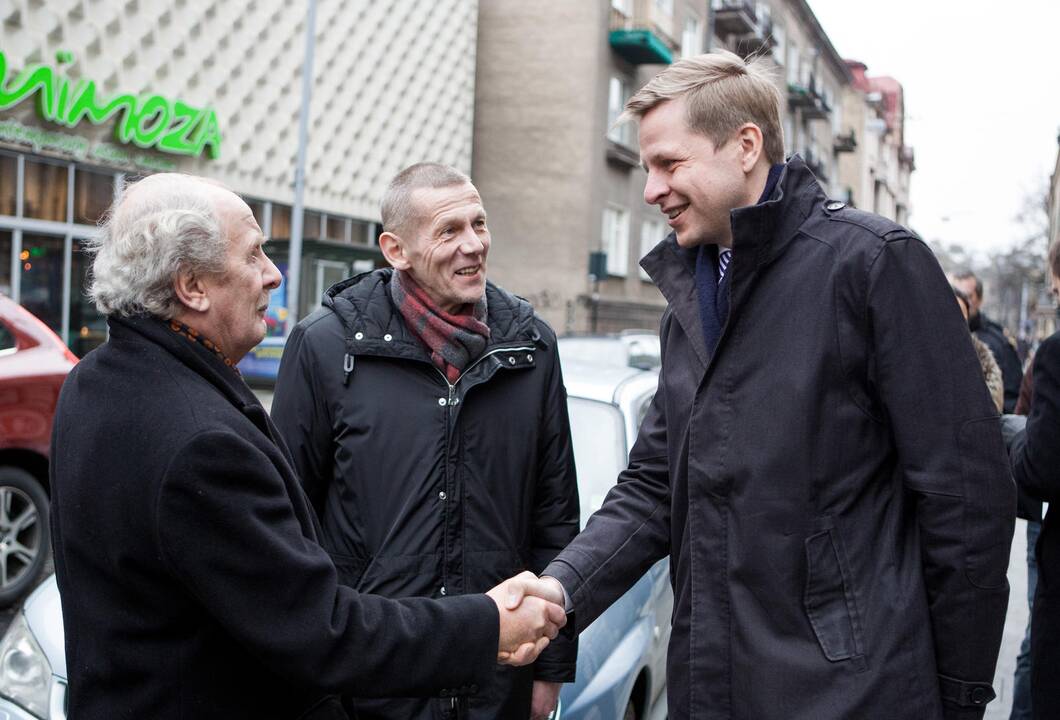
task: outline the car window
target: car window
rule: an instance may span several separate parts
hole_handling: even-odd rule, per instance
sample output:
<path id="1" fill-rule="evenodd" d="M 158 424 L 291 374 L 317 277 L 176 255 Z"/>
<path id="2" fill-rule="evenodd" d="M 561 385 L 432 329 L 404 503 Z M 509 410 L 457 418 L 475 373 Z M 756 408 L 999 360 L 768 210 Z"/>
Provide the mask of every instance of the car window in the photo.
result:
<path id="1" fill-rule="evenodd" d="M 0 322 L 0 356 L 12 354 L 17 351 L 16 340 L 13 334 L 6 325 Z"/>
<path id="2" fill-rule="evenodd" d="M 585 526 L 588 517 L 602 505 L 604 498 L 617 479 L 618 473 L 626 467 L 627 453 L 623 417 L 619 410 L 611 404 L 571 396 L 568 401 L 572 437 L 578 481 L 581 512 L 581 528 Z"/>

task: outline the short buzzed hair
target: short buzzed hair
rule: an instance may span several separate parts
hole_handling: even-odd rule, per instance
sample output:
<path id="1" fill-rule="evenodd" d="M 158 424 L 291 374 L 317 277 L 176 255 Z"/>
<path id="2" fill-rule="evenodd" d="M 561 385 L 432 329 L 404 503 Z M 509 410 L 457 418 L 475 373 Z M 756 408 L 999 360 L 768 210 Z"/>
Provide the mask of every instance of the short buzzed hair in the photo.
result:
<path id="1" fill-rule="evenodd" d="M 647 112 L 661 103 L 681 97 L 686 97 L 688 128 L 711 139 L 716 148 L 723 147 L 739 128 L 747 123 L 754 123 L 762 132 L 764 153 L 771 165 L 784 162 L 784 139 L 780 119 L 781 96 L 771 76 L 773 72 L 760 56 L 746 61 L 729 51 L 717 50 L 713 52 L 679 60 L 658 74 L 630 98 L 618 122 L 642 118 Z"/>
<path id="2" fill-rule="evenodd" d="M 391 181 L 383 197 L 381 208 L 381 218 L 384 231 L 400 235 L 408 231 L 411 224 L 417 218 L 418 208 L 414 208 L 412 197 L 415 190 L 439 188 L 472 183 L 470 177 L 451 166 L 433 162 L 422 162 L 410 166 L 398 173 Z"/>

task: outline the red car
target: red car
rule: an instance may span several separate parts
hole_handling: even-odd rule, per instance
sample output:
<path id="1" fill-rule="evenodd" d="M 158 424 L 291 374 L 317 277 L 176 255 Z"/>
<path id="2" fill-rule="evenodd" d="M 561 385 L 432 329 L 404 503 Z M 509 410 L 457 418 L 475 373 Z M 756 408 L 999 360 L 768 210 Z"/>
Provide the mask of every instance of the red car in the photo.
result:
<path id="1" fill-rule="evenodd" d="M 61 384 L 77 360 L 55 333 L 23 307 L 0 294 L 0 606 L 14 604 L 29 590 L 40 575 L 50 553 L 48 458 L 52 423 Z"/>

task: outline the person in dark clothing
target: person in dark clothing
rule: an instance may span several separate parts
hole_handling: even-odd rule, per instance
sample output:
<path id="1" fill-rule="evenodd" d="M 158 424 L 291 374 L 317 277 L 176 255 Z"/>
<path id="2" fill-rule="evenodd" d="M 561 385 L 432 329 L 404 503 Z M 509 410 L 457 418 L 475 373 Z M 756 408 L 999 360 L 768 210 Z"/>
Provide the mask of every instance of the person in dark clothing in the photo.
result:
<path id="1" fill-rule="evenodd" d="M 323 525 L 322 541 L 338 568 L 340 581 L 362 591 L 393 597 L 452 596 L 481 592 L 524 568 L 538 573 L 578 533 L 579 506 L 566 400 L 554 333 L 527 302 L 486 281 L 486 264 L 491 238 L 479 193 L 464 174 L 444 165 L 420 162 L 396 175 L 383 198 L 380 249 L 393 267 L 359 275 L 328 289 L 321 307 L 297 325 L 286 344 L 271 411 Z M 477 684 L 477 692 L 388 700 L 352 696 L 346 700 L 356 717 L 404 720 L 449 717 L 516 720 L 529 717 L 544 720 L 555 708 L 561 683 L 575 680 L 576 640 L 559 637 L 531 668 L 498 670 L 491 682 Z M 379 468 L 386 468 L 386 482 L 380 482 Z"/>
<path id="2" fill-rule="evenodd" d="M 721 51 L 676 61 L 630 99 L 625 114 L 638 118 L 646 201 L 660 207 L 674 232 L 641 261 L 668 301 L 661 323 L 662 363 L 659 387 L 623 474 L 585 529 L 545 570 L 543 582 L 568 595 L 574 629 L 583 630 L 657 560 L 669 553 L 675 601 L 667 674 L 668 710 L 674 720 L 814 718 L 820 720 L 962 720 L 981 717 L 989 699 L 1009 596 L 1006 574 L 1016 503 L 997 416 L 949 283 L 928 248 L 906 228 L 828 199 L 800 157 L 784 160 L 778 93 L 764 61 Z"/>
<path id="3" fill-rule="evenodd" d="M 526 578 L 500 584 L 487 594 L 454 598 L 389 600 L 341 586 L 333 563 L 317 542 L 320 528 L 292 468 L 291 458 L 268 416 L 234 366 L 264 336 L 269 292 L 279 284 L 280 274 L 262 250 L 264 238 L 247 204 L 223 187 L 192 176 L 159 173 L 127 188 L 92 247 L 95 253 L 90 294 L 108 320 L 110 339 L 80 362 L 64 382 L 54 424 L 51 467 L 54 555 L 64 623 L 69 686 L 69 717 L 84 720 L 139 718 L 163 720 L 346 718 L 335 693 L 354 692 L 376 696 L 426 694 L 488 682 L 498 662 L 530 663 L 565 622 L 563 607 L 542 602 L 516 614 L 508 598 Z M 375 479 L 386 482 L 385 469 L 375 467 Z"/>
<path id="4" fill-rule="evenodd" d="M 1017 436 L 1009 451 L 1013 473 L 1019 488 L 1034 498 L 1054 506 L 1060 501 L 1060 333 L 1055 333 L 1044 341 L 1035 354 L 1032 372 L 1033 394 L 1025 431 Z M 1055 720 L 1060 717 L 1060 531 L 1057 527 L 1057 512 L 1049 510 L 1041 523 L 1036 545 L 1032 546 L 1037 566 L 1037 580 L 1031 611 L 1030 646 L 1030 715 L 1037 720 Z M 1060 243 L 1053 243 L 1049 253 L 1053 296 L 1060 302 Z"/>
<path id="5" fill-rule="evenodd" d="M 954 277 L 954 284 L 968 297 L 970 314 L 968 323 L 972 333 L 989 347 L 1002 371 L 1004 382 L 1004 413 L 1014 413 L 1017 402 L 1023 375 L 1022 365 L 1015 347 L 1005 334 L 1001 325 L 987 317 L 982 311 L 983 285 L 979 278 L 969 269 L 957 273 Z"/>

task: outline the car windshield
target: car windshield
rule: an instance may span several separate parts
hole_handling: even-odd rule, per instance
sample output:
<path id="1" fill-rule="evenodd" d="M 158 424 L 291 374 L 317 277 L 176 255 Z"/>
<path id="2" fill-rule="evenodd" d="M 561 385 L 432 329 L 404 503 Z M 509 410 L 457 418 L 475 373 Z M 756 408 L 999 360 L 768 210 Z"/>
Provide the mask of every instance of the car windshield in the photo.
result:
<path id="1" fill-rule="evenodd" d="M 579 489 L 582 529 L 591 514 L 600 508 L 607 493 L 615 483 L 619 472 L 625 468 L 627 453 L 623 417 L 617 408 L 607 403 L 572 397 L 568 401 L 572 436 Z"/>

